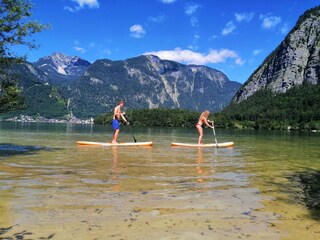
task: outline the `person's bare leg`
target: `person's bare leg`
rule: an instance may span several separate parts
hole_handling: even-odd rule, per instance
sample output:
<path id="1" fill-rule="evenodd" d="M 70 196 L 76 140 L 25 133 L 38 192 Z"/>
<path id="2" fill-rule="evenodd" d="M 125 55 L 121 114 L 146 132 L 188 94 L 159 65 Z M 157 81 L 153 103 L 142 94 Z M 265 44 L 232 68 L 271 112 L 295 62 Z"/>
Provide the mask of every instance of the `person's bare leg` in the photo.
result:
<path id="1" fill-rule="evenodd" d="M 118 144 L 117 140 L 119 132 L 119 129 L 118 129 L 114 131 L 113 137 L 112 144 Z"/>
<path id="2" fill-rule="evenodd" d="M 198 142 L 198 144 L 202 144 L 203 132 L 202 126 L 198 125 L 196 127 L 198 131 L 199 135 Z"/>

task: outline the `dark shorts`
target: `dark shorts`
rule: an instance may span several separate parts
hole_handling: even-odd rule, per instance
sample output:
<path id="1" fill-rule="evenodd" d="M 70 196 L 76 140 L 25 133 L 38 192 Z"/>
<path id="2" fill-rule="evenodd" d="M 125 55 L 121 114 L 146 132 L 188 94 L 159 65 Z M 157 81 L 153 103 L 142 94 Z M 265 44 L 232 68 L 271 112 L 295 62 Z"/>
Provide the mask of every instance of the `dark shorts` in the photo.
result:
<path id="1" fill-rule="evenodd" d="M 112 127 L 115 131 L 116 130 L 120 128 L 120 124 L 119 121 L 114 119 L 113 121 L 112 119 Z"/>

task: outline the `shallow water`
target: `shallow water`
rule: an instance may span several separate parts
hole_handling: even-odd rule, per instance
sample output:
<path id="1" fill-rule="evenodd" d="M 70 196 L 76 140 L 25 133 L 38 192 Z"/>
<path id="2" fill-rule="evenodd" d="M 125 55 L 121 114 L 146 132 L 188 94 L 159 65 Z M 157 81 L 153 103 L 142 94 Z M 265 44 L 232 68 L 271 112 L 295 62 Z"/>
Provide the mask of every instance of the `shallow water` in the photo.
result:
<path id="1" fill-rule="evenodd" d="M 320 189 L 320 133 L 234 131 L 216 129 L 218 142 L 235 141 L 234 148 L 208 149 L 198 149 L 169 146 L 171 142 L 197 142 L 197 135 L 195 129 L 133 128 L 135 138 L 139 141 L 154 141 L 154 147 L 132 147 L 114 148 L 92 147 L 79 147 L 74 143 L 79 140 L 92 141 L 111 141 L 112 133 L 110 126 L 30 123 L 0 123 L 0 239 L 92 239 L 287 239 L 296 239 L 302 236 L 306 239 L 320 239 L 320 233 Z M 133 141 L 131 130 L 123 127 L 118 140 L 125 142 Z M 213 132 L 206 128 L 204 142 L 214 142 Z"/>

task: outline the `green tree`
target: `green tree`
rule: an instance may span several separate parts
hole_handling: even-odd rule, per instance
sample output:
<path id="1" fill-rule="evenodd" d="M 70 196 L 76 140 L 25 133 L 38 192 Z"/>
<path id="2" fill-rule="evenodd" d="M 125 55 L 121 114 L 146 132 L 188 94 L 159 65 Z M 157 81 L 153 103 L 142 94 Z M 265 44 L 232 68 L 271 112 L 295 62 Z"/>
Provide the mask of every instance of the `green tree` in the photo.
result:
<path id="1" fill-rule="evenodd" d="M 49 25 L 44 25 L 37 22 L 28 20 L 32 16 L 31 11 L 33 6 L 32 3 L 26 0 L 0 0 L 0 73 L 1 77 L 0 88 L 0 103 L 4 103 L 0 105 L 0 113 L 14 109 L 20 106 L 21 108 L 21 97 L 19 97 L 19 92 L 16 79 L 5 76 L 4 69 L 10 64 L 16 63 L 23 60 L 25 57 L 18 56 L 11 50 L 13 46 L 20 45 L 26 45 L 30 50 L 38 47 L 33 39 L 28 38 L 32 35 L 45 29 L 49 28 Z"/>
<path id="2" fill-rule="evenodd" d="M 0 113 L 7 112 L 14 109 L 22 108 L 23 106 L 23 99 L 20 95 L 20 91 L 16 85 L 15 83 L 9 81 L 5 81 L 1 83 L 0 92 Z"/>
<path id="3" fill-rule="evenodd" d="M 176 109 L 165 109 L 159 108 L 161 109 L 144 109 L 130 110 L 127 115 L 127 118 L 132 126 L 149 126 L 172 127 L 194 127 L 201 113 L 193 111 L 188 110 Z M 113 113 L 108 113 L 99 116 L 95 118 L 94 122 L 97 124 L 110 124 L 112 119 Z"/>
<path id="4" fill-rule="evenodd" d="M 315 130 L 319 129 L 320 115 L 320 106 L 319 102 L 320 96 L 320 84 L 313 85 L 306 82 L 299 86 L 296 86 L 290 89 L 285 93 L 273 93 L 269 90 L 261 90 L 246 100 L 238 104 L 232 103 L 221 112 L 219 118 L 217 118 L 216 124 L 227 123 L 229 127 L 233 125 L 246 128 L 265 129 L 284 129 Z"/>

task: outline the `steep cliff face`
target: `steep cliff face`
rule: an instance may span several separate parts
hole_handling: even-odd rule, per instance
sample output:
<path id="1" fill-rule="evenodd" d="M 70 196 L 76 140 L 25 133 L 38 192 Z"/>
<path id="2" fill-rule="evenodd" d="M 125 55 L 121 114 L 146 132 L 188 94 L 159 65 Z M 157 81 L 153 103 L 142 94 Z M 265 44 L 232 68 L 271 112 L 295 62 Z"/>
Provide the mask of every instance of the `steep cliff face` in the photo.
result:
<path id="1" fill-rule="evenodd" d="M 162 60 L 155 56 L 142 56 L 122 61 L 98 60 L 91 65 L 83 76 L 75 81 L 71 88 L 72 90 L 69 108 L 78 116 L 93 116 L 107 111 L 111 111 L 119 99 L 125 100 L 128 107 L 133 109 L 150 108 L 181 108 L 201 111 L 207 109 L 214 111 L 220 110 L 228 104 L 235 93 L 240 87 L 240 83 L 230 81 L 223 73 L 217 70 L 202 66 L 186 65 L 171 61 Z"/>
<path id="2" fill-rule="evenodd" d="M 262 64 L 250 77 L 237 93 L 233 99 L 234 102 L 240 102 L 246 99 L 262 89 L 269 89 L 275 93 L 284 93 L 289 89 L 296 85 L 301 85 L 304 81 L 313 84 L 319 84 L 320 70 L 320 6 L 318 6 L 305 12 L 299 19 L 296 25 L 286 37 L 282 43 L 268 56 Z"/>

